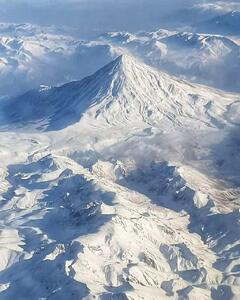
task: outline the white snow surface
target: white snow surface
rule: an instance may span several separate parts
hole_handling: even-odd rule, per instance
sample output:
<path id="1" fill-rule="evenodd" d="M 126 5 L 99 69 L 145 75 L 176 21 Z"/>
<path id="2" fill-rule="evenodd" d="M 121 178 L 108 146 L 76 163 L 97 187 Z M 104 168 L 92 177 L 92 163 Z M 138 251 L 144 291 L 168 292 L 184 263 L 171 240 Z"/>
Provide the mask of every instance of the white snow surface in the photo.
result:
<path id="1" fill-rule="evenodd" d="M 12 100 L 2 101 L 1 110 L 0 126 L 7 131 L 12 126 L 18 128 L 31 125 L 43 130 L 50 131 L 60 129 L 79 121 L 87 126 L 100 127 L 125 127 L 130 123 L 139 127 L 149 126 L 154 127 L 172 126 L 187 127 L 191 124 L 195 128 L 209 127 L 216 128 L 222 128 L 228 123 L 239 123 L 235 113 L 240 104 L 238 94 L 228 94 L 200 85 L 195 85 L 168 75 L 144 64 L 136 59 L 128 55 L 122 55 L 94 74 L 80 81 L 70 83 L 57 88 L 42 88 L 34 90 Z"/>
<path id="2" fill-rule="evenodd" d="M 232 92 L 239 92 L 239 82 L 240 78 L 239 67 L 240 61 L 239 38 L 235 33 L 230 36 L 222 35 L 220 30 L 215 35 L 214 30 L 207 32 L 200 30 L 194 33 L 188 31 L 159 29 L 151 32 L 141 32 L 133 33 L 125 31 L 115 32 L 108 32 L 99 36 L 93 40 L 82 40 L 72 36 L 66 31 L 53 27 L 40 27 L 36 25 L 26 24 L 0 23 L 0 99 L 12 97 L 40 86 L 58 86 L 74 80 L 80 80 L 96 71 L 122 54 L 129 54 L 137 57 L 149 65 L 173 75 L 180 77 L 192 82 L 206 84 L 213 87 Z M 203 24 L 197 24 L 200 28 L 206 26 Z"/>
<path id="3" fill-rule="evenodd" d="M 238 132 L 239 128 L 239 95 L 188 82 L 151 67 L 129 55 L 122 55 L 89 77 L 54 88 L 42 87 L 18 97 L 1 102 L 0 129 L 0 206 L 1 223 L 0 240 L 0 299 L 6 300 L 47 299 L 121 300 L 204 299 L 222 300 L 239 299 L 240 215 L 239 207 L 240 187 L 239 175 L 240 165 Z"/>

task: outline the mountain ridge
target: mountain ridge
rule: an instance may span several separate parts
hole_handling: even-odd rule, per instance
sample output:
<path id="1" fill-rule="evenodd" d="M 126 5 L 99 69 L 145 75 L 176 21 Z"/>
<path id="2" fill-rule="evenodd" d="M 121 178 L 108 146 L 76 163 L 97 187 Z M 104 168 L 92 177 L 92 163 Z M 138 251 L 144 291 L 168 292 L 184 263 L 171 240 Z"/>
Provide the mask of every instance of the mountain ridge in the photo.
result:
<path id="1" fill-rule="evenodd" d="M 225 125 L 224 115 L 228 106 L 234 102 L 236 96 L 232 94 L 223 94 L 219 91 L 202 86 L 192 84 L 157 70 L 128 55 L 122 55 L 102 68 L 92 75 L 87 77 L 80 81 L 71 82 L 60 87 L 46 88 L 31 91 L 19 97 L 6 101 L 2 108 L 2 114 L 0 124 L 2 128 L 11 124 L 17 126 L 23 126 L 33 125 L 41 122 L 45 123 L 45 130 L 57 130 L 79 122 L 83 117 L 87 117 L 91 122 L 114 126 L 123 126 L 129 123 L 144 123 L 158 127 L 162 120 L 175 126 L 188 126 L 192 119 L 201 126 L 217 127 Z"/>

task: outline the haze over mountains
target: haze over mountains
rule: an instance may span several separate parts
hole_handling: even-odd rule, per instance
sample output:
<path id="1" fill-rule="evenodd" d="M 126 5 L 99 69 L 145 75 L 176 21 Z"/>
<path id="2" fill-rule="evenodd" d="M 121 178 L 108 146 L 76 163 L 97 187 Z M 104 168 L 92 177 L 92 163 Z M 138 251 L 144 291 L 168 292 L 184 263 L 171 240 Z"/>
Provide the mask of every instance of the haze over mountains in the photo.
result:
<path id="1" fill-rule="evenodd" d="M 12 100 L 2 101 L 2 122 L 0 126 L 8 128 L 12 125 L 18 128 L 31 125 L 38 128 L 39 124 L 44 130 L 57 130 L 87 118 L 86 123 L 95 126 L 125 126 L 129 123 L 136 123 L 137 127 L 147 126 L 140 123 L 152 126 L 158 126 L 163 122 L 186 127 L 192 122 L 192 126 L 220 128 L 226 126 L 227 122 L 237 125 L 240 120 L 231 107 L 238 111 L 240 107 L 238 95 L 222 93 L 204 86 L 194 85 L 160 72 L 146 65 L 127 55 L 122 55 L 104 67 L 91 76 L 79 81 L 72 82 L 56 88 L 43 88 L 39 90 L 34 90 Z"/>
<path id="2" fill-rule="evenodd" d="M 209 20 L 200 23 L 196 23 L 193 34 L 188 27 L 173 30 L 159 29 L 151 32 L 146 31 L 135 33 L 124 31 L 110 32 L 98 35 L 94 40 L 80 40 L 68 34 L 68 29 L 61 30 L 47 27 L 43 28 L 29 24 L 7 24 L 3 23 L 0 27 L 0 80 L 0 97 L 14 96 L 41 85 L 59 85 L 74 80 L 79 80 L 91 74 L 120 55 L 126 53 L 136 56 L 153 66 L 172 75 L 180 76 L 190 81 L 201 83 L 232 92 L 239 92 L 239 49 L 240 45 L 237 21 L 238 16 L 237 12 L 226 14 L 235 17 L 231 26 L 231 18 L 227 24 Z M 231 36 L 226 36 L 226 32 L 232 26 Z M 222 15 L 216 18 L 225 18 Z M 215 26 L 208 24 L 211 21 Z M 205 31 L 206 27 L 211 31 Z"/>
<path id="3" fill-rule="evenodd" d="M 161 1 L 157 3 L 151 2 L 148 9 L 165 7 L 159 16 L 159 24 L 156 29 L 147 21 L 146 2 L 142 1 L 138 7 L 134 0 L 129 5 L 129 12 L 136 8 L 137 18 L 127 21 L 123 28 L 112 20 L 108 20 L 114 30 L 104 31 L 106 23 L 98 28 L 98 34 L 84 39 L 76 34 L 77 30 L 56 16 L 51 27 L 27 23 L 0 23 L 0 196 L 0 300 L 34 300 L 46 299 L 67 300 L 159 300 L 166 299 L 189 300 L 237 300 L 240 296 L 239 266 L 240 248 L 240 182 L 239 127 L 240 123 L 239 60 L 238 3 L 185 1 L 174 8 L 174 1 Z M 50 22 L 40 19 L 41 14 L 55 3 L 45 1 L 35 5 L 27 0 L 17 4 L 0 0 L 4 9 L 4 22 L 8 11 L 15 12 L 15 20 L 27 18 L 21 11 L 26 7 L 35 13 L 39 11 L 39 23 Z M 57 11 L 66 8 L 66 17 L 70 11 L 94 11 L 99 5 L 76 1 L 60 1 Z M 115 5 L 105 2 L 105 17 L 115 6 L 120 18 L 128 6 L 124 1 Z M 142 31 L 132 29 L 138 24 L 138 12 L 145 16 Z M 97 18 L 87 30 L 94 30 L 94 24 L 100 22 Z"/>

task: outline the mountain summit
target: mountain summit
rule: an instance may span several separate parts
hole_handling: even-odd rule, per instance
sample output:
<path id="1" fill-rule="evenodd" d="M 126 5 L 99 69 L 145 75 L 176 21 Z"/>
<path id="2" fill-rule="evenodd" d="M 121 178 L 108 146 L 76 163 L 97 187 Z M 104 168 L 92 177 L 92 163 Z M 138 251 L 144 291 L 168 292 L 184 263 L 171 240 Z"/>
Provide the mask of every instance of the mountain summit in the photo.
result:
<path id="1" fill-rule="evenodd" d="M 59 87 L 42 89 L 31 91 L 21 96 L 5 102 L 2 107 L 2 114 L 0 124 L 2 128 L 7 126 L 14 125 L 18 127 L 27 126 L 34 126 L 41 121 L 42 127 L 37 127 L 46 130 L 58 130 L 78 122 L 83 118 L 88 118 L 88 122 L 96 124 L 115 126 L 124 126 L 128 123 L 138 125 L 146 123 L 152 126 L 158 126 L 162 121 L 178 126 L 188 126 L 191 121 L 199 125 L 216 126 L 221 126 L 222 118 L 227 106 L 232 102 L 233 95 L 224 95 L 207 87 L 191 84 L 154 69 L 127 55 L 122 55 L 92 75 L 80 81 L 72 82 Z"/>

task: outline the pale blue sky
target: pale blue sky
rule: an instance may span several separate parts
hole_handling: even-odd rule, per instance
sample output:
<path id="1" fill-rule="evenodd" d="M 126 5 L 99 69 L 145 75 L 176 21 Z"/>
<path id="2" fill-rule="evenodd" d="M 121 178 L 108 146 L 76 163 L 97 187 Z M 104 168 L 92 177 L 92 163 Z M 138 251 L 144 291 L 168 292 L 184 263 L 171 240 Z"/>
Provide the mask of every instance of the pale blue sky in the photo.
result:
<path id="1" fill-rule="evenodd" d="M 112 30 L 148 30 L 157 27 L 164 26 L 169 15 L 172 15 L 178 11 L 191 8 L 192 4 L 196 4 L 196 0 L 116 0 L 40 0 L 0 0 L 0 21 L 17 22 L 28 22 L 47 25 L 68 26 L 79 28 L 79 32 L 88 34 L 92 34 Z"/>

